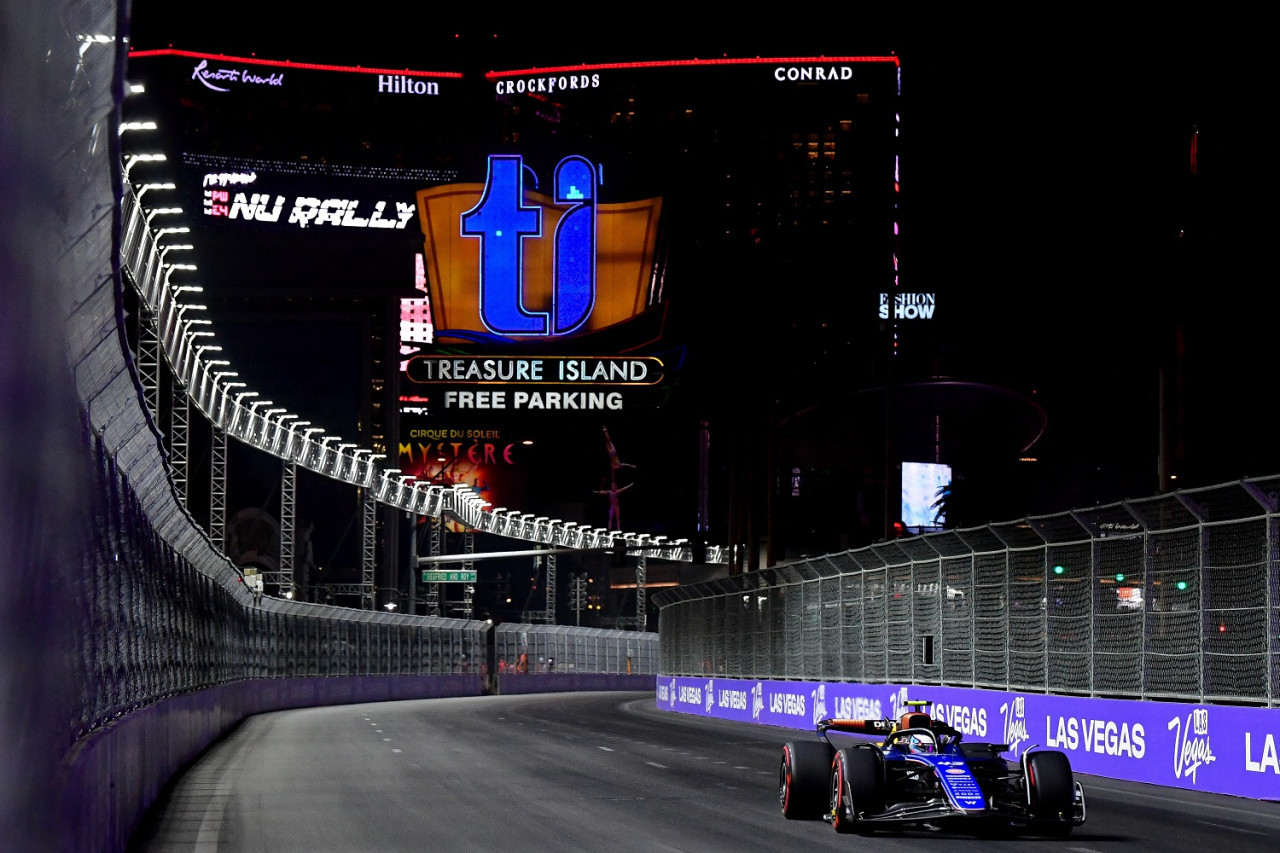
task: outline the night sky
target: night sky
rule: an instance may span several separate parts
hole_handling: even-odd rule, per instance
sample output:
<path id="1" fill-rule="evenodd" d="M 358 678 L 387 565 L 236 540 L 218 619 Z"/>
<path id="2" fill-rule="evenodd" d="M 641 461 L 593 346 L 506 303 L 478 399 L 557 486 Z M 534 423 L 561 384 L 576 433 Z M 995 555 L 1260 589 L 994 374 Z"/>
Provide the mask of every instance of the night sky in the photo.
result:
<path id="1" fill-rule="evenodd" d="M 1042 461 L 1022 515 L 1154 494 L 1158 486 L 1156 459 L 1160 368 L 1171 369 L 1179 334 L 1185 458 L 1178 484 L 1196 486 L 1280 471 L 1269 420 L 1274 276 L 1261 263 L 1264 223 L 1258 208 L 1271 204 L 1255 185 L 1258 114 L 1242 108 L 1241 90 L 1251 86 L 1249 54 L 1204 20 L 1143 21 L 969 18 L 939 23 L 930 33 L 881 16 L 780 23 L 772 19 L 754 31 L 677 28 L 660 15 L 614 27 L 485 22 L 496 29 L 441 24 L 428 5 L 377 4 L 378 19 L 317 21 L 313 11 L 269 24 L 246 22 L 242 9 L 216 19 L 205 6 L 194 21 L 170 2 L 135 2 L 131 40 L 137 49 L 165 47 L 306 61 L 461 71 L 615 60 L 739 56 L 899 54 L 902 61 L 902 282 L 905 290 L 947 290 L 955 313 L 947 345 L 972 364 L 1035 398 L 1049 413 L 1049 428 L 1032 452 Z M 1191 139 L 1198 128 L 1197 175 L 1190 175 Z"/>

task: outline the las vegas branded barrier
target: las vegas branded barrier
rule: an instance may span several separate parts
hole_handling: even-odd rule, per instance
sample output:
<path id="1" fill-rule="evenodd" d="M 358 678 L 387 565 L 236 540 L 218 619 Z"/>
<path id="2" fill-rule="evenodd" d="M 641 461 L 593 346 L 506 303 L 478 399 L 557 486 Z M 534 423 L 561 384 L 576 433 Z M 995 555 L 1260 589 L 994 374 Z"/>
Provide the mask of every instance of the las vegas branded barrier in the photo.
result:
<path id="1" fill-rule="evenodd" d="M 1058 749 L 1067 754 L 1076 772 L 1172 787 L 1280 801 L 1280 709 L 1075 697 L 948 687 L 678 677 L 662 675 L 657 678 L 656 702 L 658 709 L 735 721 L 809 730 L 823 718 L 899 718 L 907 700 L 930 699 L 934 716 L 961 731 L 968 741 L 1006 743 L 1013 758 L 1036 746 Z"/>

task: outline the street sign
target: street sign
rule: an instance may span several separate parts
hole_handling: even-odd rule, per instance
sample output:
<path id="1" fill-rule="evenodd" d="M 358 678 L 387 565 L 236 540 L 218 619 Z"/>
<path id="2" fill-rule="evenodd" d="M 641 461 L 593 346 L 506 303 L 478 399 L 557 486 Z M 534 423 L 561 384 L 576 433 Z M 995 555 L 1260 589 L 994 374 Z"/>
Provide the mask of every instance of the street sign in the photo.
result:
<path id="1" fill-rule="evenodd" d="M 473 570 L 423 570 L 422 575 L 422 583 L 475 583 L 477 579 L 477 571 Z"/>

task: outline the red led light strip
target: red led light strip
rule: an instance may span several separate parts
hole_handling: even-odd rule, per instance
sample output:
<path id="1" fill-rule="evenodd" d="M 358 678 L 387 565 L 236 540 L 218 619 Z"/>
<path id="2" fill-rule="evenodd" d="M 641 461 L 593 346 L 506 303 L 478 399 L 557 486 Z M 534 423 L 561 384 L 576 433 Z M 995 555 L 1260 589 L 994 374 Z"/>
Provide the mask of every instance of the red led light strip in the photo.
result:
<path id="1" fill-rule="evenodd" d="M 669 60 L 608 63 L 585 65 L 534 67 L 520 70 L 490 71 L 485 74 L 486 79 L 535 74 L 610 70 L 791 63 L 818 64 L 844 62 L 901 64 L 897 56 L 819 56 L 815 57 L 769 57 Z M 418 71 L 405 68 L 372 68 L 275 60 L 167 48 L 151 50 L 130 50 L 129 58 L 143 58 L 159 56 L 174 56 L 298 69 L 370 74 L 396 74 L 410 76 L 460 79 L 465 75 L 460 72 L 434 71 Z"/>
<path id="2" fill-rule="evenodd" d="M 345 66 L 294 62 L 286 60 L 269 60 L 252 57 L 240 57 L 167 48 L 155 50 L 130 50 L 129 59 L 159 56 L 173 56 L 195 58 L 306 70 L 314 70 L 369 74 L 390 74 L 421 77 L 456 78 L 460 79 L 464 76 L 461 72 L 417 71 L 406 69 L 367 68 L 360 66 Z"/>
<path id="3" fill-rule="evenodd" d="M 589 65 L 537 67 L 522 70 L 486 72 L 485 79 L 536 74 L 629 69 L 641 69 L 751 64 L 822 64 L 846 62 L 900 64 L 898 56 L 855 56 L 833 57 L 769 57 L 671 60 L 609 63 Z"/>

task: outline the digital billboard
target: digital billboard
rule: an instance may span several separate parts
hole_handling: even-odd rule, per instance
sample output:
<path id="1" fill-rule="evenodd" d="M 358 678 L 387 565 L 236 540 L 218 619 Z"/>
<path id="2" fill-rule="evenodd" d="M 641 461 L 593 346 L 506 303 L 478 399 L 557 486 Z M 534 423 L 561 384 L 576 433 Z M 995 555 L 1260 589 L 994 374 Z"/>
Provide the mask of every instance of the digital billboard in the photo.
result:
<path id="1" fill-rule="evenodd" d="M 903 461 L 902 466 L 901 512 L 900 519 L 906 527 L 917 532 L 938 529 L 946 524 L 946 508 L 942 500 L 952 483 L 952 469 L 948 464 Z"/>

